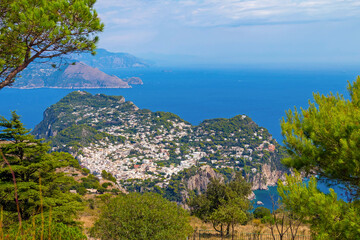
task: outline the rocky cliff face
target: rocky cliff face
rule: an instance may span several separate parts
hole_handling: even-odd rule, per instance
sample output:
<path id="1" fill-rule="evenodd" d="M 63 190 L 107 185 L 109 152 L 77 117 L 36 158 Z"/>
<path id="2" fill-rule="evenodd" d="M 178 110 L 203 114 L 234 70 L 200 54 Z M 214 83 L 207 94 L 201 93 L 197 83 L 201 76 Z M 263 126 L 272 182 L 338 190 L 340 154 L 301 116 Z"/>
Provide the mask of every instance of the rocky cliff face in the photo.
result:
<path id="1" fill-rule="evenodd" d="M 263 164 L 260 172 L 255 175 L 249 177 L 249 182 L 253 183 L 252 184 L 252 190 L 268 190 L 268 186 L 276 186 L 279 179 L 283 180 L 285 179 L 284 175 L 288 172 L 284 171 L 275 169 L 271 169 L 270 164 Z M 205 192 L 210 181 L 212 178 L 219 179 L 224 182 L 224 175 L 215 171 L 214 169 L 207 165 L 205 165 L 200 167 L 200 168 L 196 174 L 185 181 L 185 183 L 187 190 L 196 190 L 199 192 Z"/>
<path id="2" fill-rule="evenodd" d="M 185 184 L 186 184 L 188 190 L 195 190 L 195 188 L 198 192 L 202 192 L 206 190 L 208 185 L 209 184 L 211 179 L 219 179 L 224 180 L 224 177 L 220 174 L 214 171 L 214 169 L 207 165 L 203 165 L 205 166 L 201 166 L 196 175 L 193 176 L 188 179 Z"/>
<path id="3" fill-rule="evenodd" d="M 208 165 L 204 165 L 197 170 L 196 174 L 187 179 L 183 179 L 183 181 L 185 188 L 182 192 L 182 203 L 185 208 L 187 208 L 186 201 L 189 197 L 189 191 L 197 190 L 195 192 L 202 193 L 206 191 L 211 179 L 220 179 L 220 181 L 224 181 L 224 175 L 216 171 Z M 256 175 L 250 179 L 253 185 L 252 190 L 268 190 L 267 186 L 276 186 L 278 178 L 283 178 L 285 172 L 279 171 L 271 171 L 271 165 L 265 164 L 262 172 Z M 252 200 L 256 197 L 253 191 L 248 197 L 248 199 Z M 264 182 L 260 179 L 269 179 Z"/>
<path id="4" fill-rule="evenodd" d="M 284 174 L 287 172 L 275 169 L 271 169 L 271 166 L 268 164 L 263 164 L 260 172 L 250 178 L 250 182 L 252 182 L 253 186 L 252 185 L 252 190 L 268 190 L 268 186 L 276 186 L 279 179 L 285 180 Z"/>

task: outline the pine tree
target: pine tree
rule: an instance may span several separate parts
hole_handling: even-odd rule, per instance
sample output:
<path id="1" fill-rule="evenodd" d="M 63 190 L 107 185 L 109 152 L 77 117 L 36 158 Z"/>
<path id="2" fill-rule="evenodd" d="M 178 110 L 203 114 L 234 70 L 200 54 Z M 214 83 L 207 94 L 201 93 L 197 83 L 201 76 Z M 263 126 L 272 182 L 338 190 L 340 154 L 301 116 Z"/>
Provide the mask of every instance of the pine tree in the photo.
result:
<path id="1" fill-rule="evenodd" d="M 282 202 L 286 210 L 290 211 L 292 215 L 309 225 L 314 239 L 329 239 L 334 240 L 359 239 L 360 233 L 360 207 L 359 203 L 360 191 L 360 77 L 353 83 L 348 85 L 350 100 L 346 100 L 342 95 L 335 95 L 331 93 L 327 96 L 314 93 L 314 103 L 309 102 L 309 108 L 286 112 L 286 119 L 282 120 L 281 125 L 284 142 L 291 157 L 282 160 L 284 164 L 297 170 L 315 175 L 319 178 L 333 184 L 341 183 L 346 188 L 350 202 L 345 202 L 339 198 L 332 188 L 329 194 L 321 193 L 317 187 L 317 179 L 313 176 L 308 183 L 303 183 L 300 174 L 286 177 L 286 184 L 279 181 L 278 191 Z"/>
<path id="2" fill-rule="evenodd" d="M 56 170 L 67 166 L 73 166 L 78 167 L 77 161 L 68 154 L 48 153 L 49 147 L 49 143 L 43 143 L 41 139 L 35 139 L 24 126 L 20 121 L 20 117 L 14 112 L 12 112 L 12 117 L 10 121 L 2 117 L 0 119 L 0 148 L 3 158 L 1 162 L 0 175 L 0 205 L 3 209 L 7 222 L 15 221 L 19 212 L 22 220 L 26 220 L 43 212 L 46 215 L 52 208 L 52 220 L 67 223 L 73 222 L 72 218 L 82 205 L 79 196 L 69 193 L 70 187 L 76 183 L 72 177 L 65 176 L 63 172 Z M 16 181 L 16 189 L 13 180 L 14 174 Z M 17 200 L 18 201 L 19 211 L 17 208 Z"/>
<path id="3" fill-rule="evenodd" d="M 281 126 L 285 145 L 291 157 L 283 159 L 283 163 L 289 167 L 312 174 L 316 174 L 321 178 L 334 181 L 332 183 L 341 183 L 348 188 L 348 193 L 358 199 L 360 192 L 360 105 L 360 76 L 354 83 L 347 86 L 350 94 L 350 100 L 346 100 L 342 95 L 335 95 L 331 93 L 327 96 L 318 94 L 314 94 L 314 103 L 309 102 L 309 109 L 293 110 L 289 110 L 286 114 L 286 119 L 282 119 Z"/>

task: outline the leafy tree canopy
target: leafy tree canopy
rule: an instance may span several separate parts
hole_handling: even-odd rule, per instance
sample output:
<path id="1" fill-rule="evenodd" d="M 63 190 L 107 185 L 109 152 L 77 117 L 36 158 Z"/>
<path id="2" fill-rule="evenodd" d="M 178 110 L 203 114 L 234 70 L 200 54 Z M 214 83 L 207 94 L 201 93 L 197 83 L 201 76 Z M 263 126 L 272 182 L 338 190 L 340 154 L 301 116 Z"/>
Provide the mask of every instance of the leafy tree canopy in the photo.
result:
<path id="1" fill-rule="evenodd" d="M 223 234 L 229 234 L 230 226 L 236 223 L 245 223 L 248 217 L 246 212 L 251 208 L 250 202 L 247 198 L 251 192 L 251 184 L 246 182 L 242 176 L 238 173 L 233 180 L 227 183 L 223 183 L 218 179 L 212 179 L 205 193 L 196 196 L 190 200 L 189 205 L 193 214 L 205 222 L 211 222 L 215 230 Z"/>
<path id="2" fill-rule="evenodd" d="M 184 239 L 192 233 L 192 229 L 189 223 L 188 215 L 186 211 L 178 206 L 174 203 L 168 201 L 159 195 L 151 193 L 146 193 L 142 195 L 138 193 L 131 193 L 127 195 L 120 195 L 115 198 L 109 200 L 99 219 L 92 230 L 92 235 L 99 238 L 109 240 L 119 240 L 123 239 L 130 240 L 163 240 L 161 239 L 175 240 Z"/>
<path id="3" fill-rule="evenodd" d="M 348 90 L 350 94 L 350 100 L 346 100 L 342 95 L 335 95 L 331 93 L 327 96 L 314 93 L 314 102 L 309 102 L 309 108 L 291 111 L 286 111 L 286 118 L 282 120 L 281 125 L 285 145 L 291 156 L 283 160 L 283 163 L 288 166 L 309 173 L 315 173 L 323 178 L 333 180 L 337 183 L 341 183 L 348 187 L 349 193 L 354 189 L 356 199 L 359 195 L 360 185 L 360 124 L 360 77 L 353 83 L 348 85 Z"/>
<path id="4" fill-rule="evenodd" d="M 311 178 L 308 184 L 304 183 L 298 173 L 296 176 L 286 176 L 286 185 L 279 180 L 278 191 L 285 209 L 290 211 L 293 218 L 300 219 L 305 223 L 309 224 L 314 239 L 344 240 L 349 239 L 358 239 L 360 235 L 359 222 L 360 224 L 360 211 L 359 202 L 355 201 L 351 203 L 347 203 L 342 200 L 338 200 L 336 193 L 331 188 L 329 194 L 325 194 L 319 191 L 317 187 L 317 181 L 315 177 Z"/>
<path id="5" fill-rule="evenodd" d="M 359 196 L 360 192 L 360 124 L 360 77 L 353 83 L 348 85 L 350 99 L 346 100 L 342 95 L 335 95 L 331 93 L 326 96 L 314 93 L 314 103 L 309 102 L 309 108 L 286 112 L 286 119 L 282 119 L 281 126 L 285 144 L 291 156 L 283 161 L 287 166 L 312 174 L 317 174 L 321 179 L 332 180 L 332 183 L 341 183 L 346 187 L 350 202 L 340 201 L 335 193 L 331 188 L 329 194 L 324 194 L 317 189 L 317 180 L 313 176 L 307 186 L 303 183 L 299 174 L 294 177 L 287 176 L 286 184 L 279 182 L 278 191 L 284 206 L 295 217 L 310 225 L 314 239 L 358 239 L 360 234 L 359 230 L 360 216 Z"/>
<path id="6" fill-rule="evenodd" d="M 17 74 L 26 68 L 29 64 L 35 60 L 45 60 L 60 56 L 74 52 L 89 51 L 94 52 L 96 42 L 98 41 L 97 33 L 103 30 L 103 25 L 93 7 L 97 0 L 0 0 L 0 89 L 13 83 Z"/>
<path id="7" fill-rule="evenodd" d="M 265 207 L 258 207 L 254 210 L 253 214 L 255 216 L 253 217 L 257 219 L 261 219 L 263 218 L 271 215 L 271 213 L 270 209 L 269 209 Z"/>

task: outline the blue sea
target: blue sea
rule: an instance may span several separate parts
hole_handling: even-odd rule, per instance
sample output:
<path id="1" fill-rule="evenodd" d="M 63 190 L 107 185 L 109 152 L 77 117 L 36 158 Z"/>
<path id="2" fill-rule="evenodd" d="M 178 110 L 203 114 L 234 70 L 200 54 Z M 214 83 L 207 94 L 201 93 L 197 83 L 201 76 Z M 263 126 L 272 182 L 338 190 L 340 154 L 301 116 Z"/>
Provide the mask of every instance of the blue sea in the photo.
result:
<path id="1" fill-rule="evenodd" d="M 334 93 L 338 92 L 347 96 L 346 86 L 348 81 L 353 82 L 360 73 L 360 69 L 349 68 L 345 69 L 301 69 L 229 68 L 225 69 L 207 68 L 152 68 L 114 71 L 106 73 L 117 75 L 121 78 L 135 76 L 139 76 L 145 84 L 141 86 L 134 86 L 130 89 L 93 89 L 85 90 L 93 94 L 102 93 L 109 95 L 122 95 L 129 101 L 134 102 L 138 107 L 149 109 L 153 111 L 166 111 L 175 113 L 185 120 L 195 125 L 206 119 L 217 118 L 229 118 L 239 114 L 245 114 L 251 118 L 258 124 L 268 129 L 281 145 L 282 139 L 280 125 L 281 118 L 285 116 L 285 111 L 297 107 L 307 107 L 309 99 L 312 99 L 313 92 L 318 92 L 322 94 Z M 0 91 L 0 115 L 8 118 L 12 109 L 22 116 L 22 120 L 28 128 L 32 128 L 41 121 L 45 109 L 58 101 L 73 90 L 67 89 L 32 89 L 24 90 L 7 88 Z M 269 198 L 269 193 L 276 192 L 276 187 L 268 191 L 256 191 L 257 200 L 264 202 L 266 207 L 272 207 Z"/>

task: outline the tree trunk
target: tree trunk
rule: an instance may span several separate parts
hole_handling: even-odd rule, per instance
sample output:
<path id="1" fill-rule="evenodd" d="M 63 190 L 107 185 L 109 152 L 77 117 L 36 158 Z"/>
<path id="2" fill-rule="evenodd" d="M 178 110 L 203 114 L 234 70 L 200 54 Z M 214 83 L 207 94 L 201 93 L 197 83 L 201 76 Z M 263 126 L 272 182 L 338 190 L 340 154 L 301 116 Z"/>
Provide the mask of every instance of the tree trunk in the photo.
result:
<path id="1" fill-rule="evenodd" d="M 232 223 L 232 240 L 234 240 L 234 223 Z"/>
<path id="2" fill-rule="evenodd" d="M 227 237 L 230 233 L 230 224 L 227 224 L 226 229 L 226 235 Z"/>

